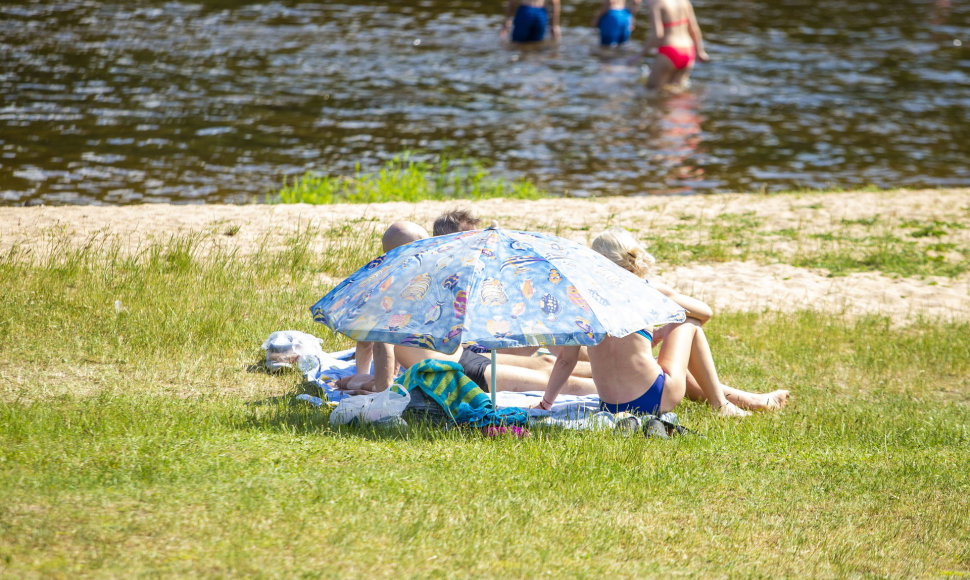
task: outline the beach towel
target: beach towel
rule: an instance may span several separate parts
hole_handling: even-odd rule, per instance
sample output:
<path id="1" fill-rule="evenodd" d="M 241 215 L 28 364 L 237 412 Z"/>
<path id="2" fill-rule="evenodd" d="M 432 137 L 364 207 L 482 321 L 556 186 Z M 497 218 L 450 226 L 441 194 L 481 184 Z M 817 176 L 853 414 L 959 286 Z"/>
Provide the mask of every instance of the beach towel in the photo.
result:
<path id="1" fill-rule="evenodd" d="M 551 409 L 545 410 L 536 407 L 546 393 L 542 391 L 499 391 L 496 395 L 496 405 L 498 409 L 513 407 L 527 409 L 532 423 L 538 423 L 562 427 L 570 429 L 581 430 L 586 428 L 589 417 L 599 412 L 599 398 L 597 394 L 585 395 L 559 395 Z"/>
<path id="2" fill-rule="evenodd" d="M 412 366 L 402 375 L 397 378 L 391 388 L 397 391 L 419 389 L 443 408 L 455 422 L 460 404 L 465 404 L 471 409 L 493 409 L 489 396 L 463 373 L 460 365 L 454 362 L 431 359 L 426 359 Z"/>
<path id="3" fill-rule="evenodd" d="M 475 410 L 473 406 L 462 412 L 460 419 L 470 425 L 517 424 L 519 415 L 502 419 L 502 410 L 513 409 L 512 413 L 523 412 L 527 414 L 529 424 L 543 424 L 573 430 L 585 430 L 595 427 L 595 422 L 590 419 L 599 412 L 599 397 L 595 395 L 559 395 L 551 410 L 534 408 L 544 395 L 543 391 L 499 391 L 496 395 L 496 407 L 494 415 L 488 416 Z M 345 374 L 353 374 L 353 348 L 339 352 L 329 353 L 321 361 L 321 365 L 306 369 L 305 380 L 317 385 L 332 406 L 349 395 L 335 388 L 334 379 Z M 447 420 L 458 420 L 457 405 L 453 408 L 442 405 L 442 412 L 448 416 Z M 325 401 L 309 395 L 298 395 L 310 404 L 321 406 Z M 459 366 L 443 361 L 436 362 L 453 365 L 450 371 L 461 372 Z M 488 399 L 488 395 L 472 383 L 482 396 Z M 486 408 L 491 409 L 490 399 Z M 399 382 L 405 375 L 398 377 Z"/>
<path id="4" fill-rule="evenodd" d="M 560 395 L 550 411 L 533 408 L 541 399 L 544 393 L 540 391 L 515 392 L 511 391 L 499 391 L 496 395 L 496 410 L 507 408 L 515 408 L 527 411 L 531 422 L 542 423 L 580 430 L 585 428 L 588 417 L 599 411 L 599 399 L 597 395 Z M 304 366 L 306 380 L 316 385 L 332 406 L 349 395 L 335 387 L 335 379 L 354 372 L 354 348 L 328 354 L 318 361 L 322 364 Z M 320 399 L 306 394 L 299 397 L 316 406 L 320 406 L 325 402 Z"/>
<path id="5" fill-rule="evenodd" d="M 458 407 L 455 417 L 457 423 L 470 425 L 478 428 L 492 426 L 527 426 L 530 421 L 529 413 L 524 409 L 513 407 L 492 410 L 491 406 L 473 409 L 465 403 L 461 403 Z"/>

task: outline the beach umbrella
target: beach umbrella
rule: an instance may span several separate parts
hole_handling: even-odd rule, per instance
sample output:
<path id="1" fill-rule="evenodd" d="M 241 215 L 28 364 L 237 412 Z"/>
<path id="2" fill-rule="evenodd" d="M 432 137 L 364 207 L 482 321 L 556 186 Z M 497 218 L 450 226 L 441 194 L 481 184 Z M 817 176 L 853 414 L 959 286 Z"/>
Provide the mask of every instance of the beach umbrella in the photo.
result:
<path id="1" fill-rule="evenodd" d="M 495 349 L 526 346 L 595 345 L 608 335 L 621 337 L 646 328 L 686 319 L 682 308 L 648 284 L 588 247 L 554 235 L 492 228 L 421 239 L 394 249 L 355 271 L 310 308 L 314 319 L 357 341 L 371 341 L 420 347 L 451 354 L 463 343 L 475 343 L 492 350 L 492 398 L 495 402 Z"/>

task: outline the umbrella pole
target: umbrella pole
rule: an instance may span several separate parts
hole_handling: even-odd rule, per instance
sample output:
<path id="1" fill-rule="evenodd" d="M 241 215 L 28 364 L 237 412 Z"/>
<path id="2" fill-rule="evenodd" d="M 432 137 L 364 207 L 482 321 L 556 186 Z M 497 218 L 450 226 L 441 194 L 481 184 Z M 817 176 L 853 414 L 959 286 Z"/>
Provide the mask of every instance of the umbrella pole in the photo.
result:
<path id="1" fill-rule="evenodd" d="M 496 351 L 493 347 L 491 350 L 491 399 L 494 411 L 496 408 L 496 394 L 497 390 L 496 379 Z"/>

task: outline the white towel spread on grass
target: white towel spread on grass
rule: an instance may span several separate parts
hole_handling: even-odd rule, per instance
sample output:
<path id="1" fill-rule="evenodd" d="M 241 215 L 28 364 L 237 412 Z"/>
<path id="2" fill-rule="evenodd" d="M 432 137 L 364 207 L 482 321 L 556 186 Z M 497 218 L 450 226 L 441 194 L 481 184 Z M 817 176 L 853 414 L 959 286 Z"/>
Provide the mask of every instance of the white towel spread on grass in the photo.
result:
<path id="1" fill-rule="evenodd" d="M 527 410 L 534 423 L 552 424 L 571 429 L 585 429 L 586 418 L 599 411 L 599 399 L 597 395 L 559 395 L 551 410 L 532 409 L 542 398 L 544 391 L 526 391 L 522 392 L 500 391 L 496 394 L 496 407 L 501 408 L 517 407 Z M 301 357 L 299 365 L 307 381 L 313 383 L 325 394 L 328 401 L 335 403 L 350 395 L 336 388 L 336 380 L 343 377 L 353 375 L 355 371 L 354 348 L 310 357 Z M 319 398 L 308 395 L 301 395 L 297 397 L 317 405 L 324 404 Z"/>

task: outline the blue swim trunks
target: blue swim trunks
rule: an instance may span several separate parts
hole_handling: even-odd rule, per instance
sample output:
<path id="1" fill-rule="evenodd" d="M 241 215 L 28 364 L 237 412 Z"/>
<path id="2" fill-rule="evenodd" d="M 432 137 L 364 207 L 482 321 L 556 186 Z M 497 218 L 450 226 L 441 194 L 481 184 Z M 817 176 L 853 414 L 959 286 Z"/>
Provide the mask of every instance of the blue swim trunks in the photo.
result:
<path id="1" fill-rule="evenodd" d="M 513 22 L 511 37 L 512 42 L 538 42 L 543 40 L 548 18 L 545 7 L 539 7 L 520 5 L 517 10 Z"/>
<path id="2" fill-rule="evenodd" d="M 614 413 L 624 412 L 624 411 L 636 414 L 650 414 L 659 415 L 659 409 L 664 388 L 666 373 L 661 372 L 648 390 L 638 398 L 630 402 L 615 404 L 600 402 L 600 409 Z"/>
<path id="3" fill-rule="evenodd" d="M 601 44 L 605 46 L 616 45 L 622 44 L 628 41 L 630 37 L 630 28 L 632 17 L 631 13 L 625 9 L 614 9 L 608 11 L 603 15 L 598 23 L 598 27 L 600 32 Z"/>

